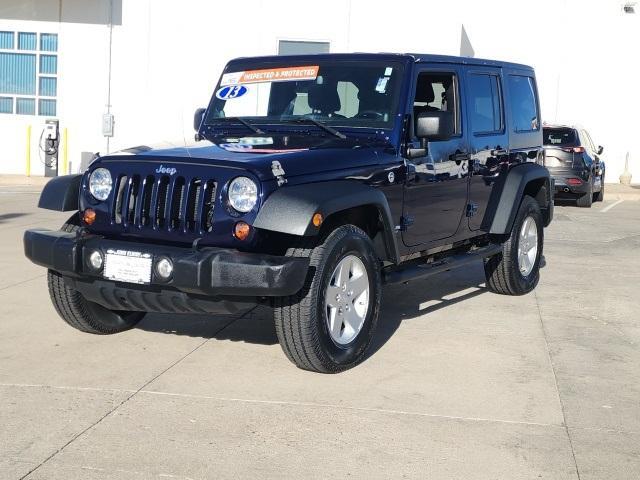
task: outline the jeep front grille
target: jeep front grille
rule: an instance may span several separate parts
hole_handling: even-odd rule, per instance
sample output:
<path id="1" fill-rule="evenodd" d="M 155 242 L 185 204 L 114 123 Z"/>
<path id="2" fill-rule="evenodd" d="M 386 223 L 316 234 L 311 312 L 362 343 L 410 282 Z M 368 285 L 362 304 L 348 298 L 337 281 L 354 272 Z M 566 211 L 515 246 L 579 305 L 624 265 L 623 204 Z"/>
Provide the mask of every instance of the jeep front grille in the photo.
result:
<path id="1" fill-rule="evenodd" d="M 213 215 L 217 186 L 216 181 L 194 178 L 146 175 L 148 176 L 122 174 L 116 177 L 115 196 L 112 211 L 112 221 L 127 228 L 142 228 L 200 234 L 211 232 L 213 227 Z"/>

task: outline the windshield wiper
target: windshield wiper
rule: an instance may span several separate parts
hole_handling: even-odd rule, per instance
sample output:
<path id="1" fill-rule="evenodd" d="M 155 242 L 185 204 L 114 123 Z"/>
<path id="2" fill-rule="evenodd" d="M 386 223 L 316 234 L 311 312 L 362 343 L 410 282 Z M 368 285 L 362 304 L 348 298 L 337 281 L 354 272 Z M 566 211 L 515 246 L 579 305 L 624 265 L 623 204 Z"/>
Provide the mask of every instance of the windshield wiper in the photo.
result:
<path id="1" fill-rule="evenodd" d="M 312 118 L 304 117 L 305 118 L 289 119 L 285 120 L 285 122 L 290 123 L 310 123 L 315 125 L 319 127 L 329 133 L 341 139 L 347 139 L 346 135 L 331 127 L 319 121 Z"/>
<path id="2" fill-rule="evenodd" d="M 265 132 L 259 128 L 253 125 L 247 121 L 239 117 L 224 117 L 220 118 L 227 121 L 239 123 L 245 126 L 249 129 L 253 131 L 254 133 L 262 135 L 266 133 Z"/>

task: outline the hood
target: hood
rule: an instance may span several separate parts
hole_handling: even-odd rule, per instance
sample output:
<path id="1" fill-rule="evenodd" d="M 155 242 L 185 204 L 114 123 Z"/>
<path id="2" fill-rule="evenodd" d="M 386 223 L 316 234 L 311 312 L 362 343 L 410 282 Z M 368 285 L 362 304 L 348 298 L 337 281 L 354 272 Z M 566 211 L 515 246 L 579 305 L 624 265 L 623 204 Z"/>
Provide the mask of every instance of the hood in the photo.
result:
<path id="1" fill-rule="evenodd" d="M 200 164 L 249 170 L 262 181 L 273 180 L 272 162 L 278 161 L 287 177 L 291 177 L 352 168 L 362 166 L 377 164 L 381 145 L 364 145 L 356 140 L 328 140 L 324 137 L 314 139 L 303 142 L 291 140 L 283 142 L 282 138 L 266 137 L 243 137 L 241 138 L 226 138 L 217 143 L 205 140 L 188 144 L 165 143 L 153 146 L 138 146 L 100 157 L 111 161 L 120 160 L 124 162 L 131 161 L 149 160 L 160 164 L 158 168 L 170 169 L 175 168 L 179 169 L 179 164 Z"/>

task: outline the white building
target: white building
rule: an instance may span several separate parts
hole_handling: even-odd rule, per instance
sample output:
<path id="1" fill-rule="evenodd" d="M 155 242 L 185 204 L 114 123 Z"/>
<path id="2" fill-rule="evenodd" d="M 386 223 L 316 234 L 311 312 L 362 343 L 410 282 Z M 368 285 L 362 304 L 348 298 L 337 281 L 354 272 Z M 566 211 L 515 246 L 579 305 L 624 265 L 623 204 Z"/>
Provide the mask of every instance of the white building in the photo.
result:
<path id="1" fill-rule="evenodd" d="M 595 142 L 604 146 L 609 182 L 617 182 L 628 151 L 635 182 L 640 180 L 640 149 L 638 145 L 640 98 L 640 5 L 616 0 L 462 0 L 447 2 L 400 0 L 394 3 L 372 0 L 247 0 L 240 2 L 191 0 L 0 0 L 0 112 L 0 160 L 0 173 L 24 174 L 27 170 L 27 146 L 30 141 L 31 175 L 43 175 L 38 145 L 45 118 L 56 117 L 67 139 L 60 147 L 61 168 L 72 171 L 80 169 L 81 152 L 107 152 L 131 146 L 193 137 L 192 118 L 195 108 L 206 105 L 224 64 L 231 58 L 303 50 L 342 52 L 360 51 L 411 52 L 464 55 L 519 62 L 536 67 L 544 121 L 580 124 L 587 128 Z M 109 111 L 115 116 L 114 137 L 103 137 L 102 118 Z"/>

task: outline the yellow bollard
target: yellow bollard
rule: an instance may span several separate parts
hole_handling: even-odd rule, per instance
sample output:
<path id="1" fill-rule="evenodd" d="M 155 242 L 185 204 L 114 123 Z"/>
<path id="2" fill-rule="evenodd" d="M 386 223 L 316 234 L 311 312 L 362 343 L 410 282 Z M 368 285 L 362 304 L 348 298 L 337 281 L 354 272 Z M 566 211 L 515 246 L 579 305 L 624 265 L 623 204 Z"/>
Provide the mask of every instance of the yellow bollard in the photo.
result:
<path id="1" fill-rule="evenodd" d="M 26 159 L 26 176 L 30 178 L 31 168 L 31 125 L 27 126 Z"/>
<path id="2" fill-rule="evenodd" d="M 68 174 L 68 132 L 67 128 L 64 128 L 63 133 L 63 140 L 64 144 L 63 155 L 63 174 Z"/>

